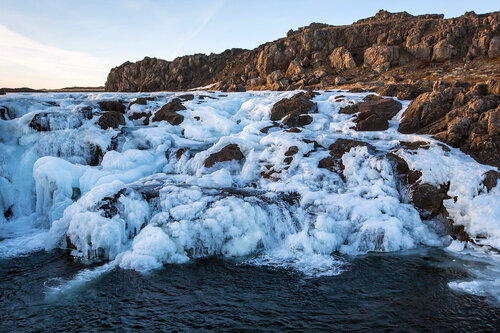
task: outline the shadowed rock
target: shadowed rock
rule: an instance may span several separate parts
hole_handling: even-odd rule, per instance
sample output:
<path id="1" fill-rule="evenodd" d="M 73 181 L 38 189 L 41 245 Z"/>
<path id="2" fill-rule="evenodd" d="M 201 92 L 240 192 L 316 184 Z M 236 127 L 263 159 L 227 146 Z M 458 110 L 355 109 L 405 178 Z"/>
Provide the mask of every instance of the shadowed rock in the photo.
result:
<path id="1" fill-rule="evenodd" d="M 98 121 L 98 125 L 103 129 L 113 128 L 117 128 L 121 125 L 125 125 L 125 119 L 123 115 L 120 112 L 116 111 L 108 111 L 101 115 L 101 116 Z"/>
<path id="2" fill-rule="evenodd" d="M 101 110 L 104 111 L 114 111 L 121 112 L 121 113 L 125 112 L 126 107 L 124 106 L 122 102 L 118 101 L 100 101 L 102 102 L 98 102 L 98 104 Z"/>
<path id="3" fill-rule="evenodd" d="M 181 124 L 185 117 L 177 113 L 177 111 L 186 110 L 186 109 L 182 104 L 179 98 L 175 98 L 170 102 L 166 104 L 159 110 L 155 114 L 152 120 L 153 122 L 157 122 L 165 120 L 169 122 L 170 124 L 175 126 Z"/>

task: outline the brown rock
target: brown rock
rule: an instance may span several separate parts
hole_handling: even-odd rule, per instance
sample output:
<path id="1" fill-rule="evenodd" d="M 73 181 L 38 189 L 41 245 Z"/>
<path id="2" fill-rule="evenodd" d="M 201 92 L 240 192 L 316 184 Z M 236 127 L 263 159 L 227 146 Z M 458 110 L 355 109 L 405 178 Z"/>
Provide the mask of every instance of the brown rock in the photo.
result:
<path id="1" fill-rule="evenodd" d="M 297 60 L 293 60 L 289 65 L 287 70 L 286 73 L 289 77 L 292 77 L 296 75 L 300 75 L 299 76 L 304 74 L 304 70 L 300 64 Z"/>
<path id="2" fill-rule="evenodd" d="M 129 110 L 131 106 L 135 104 L 142 105 L 146 105 L 147 103 L 147 101 L 154 101 L 154 97 L 139 97 L 141 98 L 137 98 L 133 101 L 129 103 Z"/>
<path id="3" fill-rule="evenodd" d="M 389 69 L 393 65 L 399 64 L 399 58 L 400 48 L 397 46 L 383 46 L 378 45 L 367 48 L 364 53 L 364 63 L 379 72 L 385 71 Z"/>
<path id="4" fill-rule="evenodd" d="M 439 189 L 432 185 L 423 183 L 425 184 L 415 184 L 411 186 L 411 200 L 414 206 L 419 209 L 423 218 L 432 218 L 439 214 L 441 209 L 443 205 L 443 201 L 446 197 L 447 187 L 443 186 Z"/>
<path id="5" fill-rule="evenodd" d="M 488 52 L 488 56 L 491 58 L 500 57 L 500 36 L 496 36 L 492 38 L 490 42 Z"/>
<path id="6" fill-rule="evenodd" d="M 277 82 L 283 79 L 284 78 L 280 70 L 275 70 L 277 71 L 274 71 L 267 76 L 267 83 L 268 85 L 272 85 L 272 84 Z"/>
<path id="7" fill-rule="evenodd" d="M 448 113 L 453 103 L 453 102 L 459 91 L 454 88 L 447 88 L 441 91 L 435 91 L 422 94 L 412 101 L 403 115 L 402 120 L 398 128 L 399 132 L 407 134 L 417 132 L 426 126 L 440 119 Z"/>
<path id="8" fill-rule="evenodd" d="M 195 96 L 192 94 L 184 94 L 177 97 L 181 99 L 184 101 L 186 101 L 193 100 Z"/>
<path id="9" fill-rule="evenodd" d="M 384 98 L 374 95 L 367 95 L 364 99 L 364 101 L 353 105 L 344 107 L 339 110 L 339 113 L 352 114 L 359 112 L 355 120 L 358 125 L 354 128 L 359 131 L 375 131 L 388 129 L 389 124 L 388 120 L 392 119 L 402 107 L 402 104 L 390 98 Z"/>
<path id="10" fill-rule="evenodd" d="M 346 48 L 342 46 L 337 48 L 333 50 L 329 57 L 330 63 L 332 67 L 340 70 L 344 70 L 351 69 L 356 67 L 356 64 L 351 54 Z"/>
<path id="11" fill-rule="evenodd" d="M 482 183 L 486 188 L 489 193 L 496 185 L 497 187 L 498 179 L 500 179 L 500 172 L 494 170 L 490 170 L 486 172 L 485 175 L 484 179 Z"/>
<path id="12" fill-rule="evenodd" d="M 166 104 L 159 110 L 154 114 L 152 121 L 155 122 L 166 120 L 172 125 L 178 125 L 183 122 L 185 116 L 179 115 L 176 111 L 186 110 L 186 109 L 178 98 L 174 98 L 172 101 Z"/>
<path id="13" fill-rule="evenodd" d="M 442 62 L 450 59 L 454 56 L 456 55 L 455 47 L 450 44 L 447 40 L 442 40 L 435 45 L 433 49 L 433 54 L 432 59 L 433 61 Z"/>
<path id="14" fill-rule="evenodd" d="M 238 145 L 236 144 L 229 144 L 223 148 L 218 152 L 212 154 L 205 160 L 204 165 L 207 168 L 211 168 L 214 164 L 218 162 L 222 162 L 234 160 L 242 160 L 244 157 Z"/>
<path id="15" fill-rule="evenodd" d="M 104 113 L 99 117 L 98 124 L 102 129 L 114 128 L 118 128 L 121 125 L 125 125 L 125 119 L 122 113 L 117 111 L 109 111 Z"/>
<path id="16" fill-rule="evenodd" d="M 284 155 L 287 156 L 292 156 L 298 153 L 298 151 L 299 151 L 297 146 L 290 146 L 288 150 L 287 151 Z"/>
<path id="17" fill-rule="evenodd" d="M 270 119 L 274 121 L 278 121 L 287 116 L 286 120 L 290 125 L 295 127 L 295 123 L 307 123 L 310 119 L 305 117 L 300 117 L 301 115 L 305 115 L 310 112 L 317 112 L 317 104 L 309 100 L 314 96 L 310 93 L 299 92 L 301 93 L 296 94 L 290 98 L 286 98 L 279 101 L 275 103 L 271 111 L 271 115 Z M 312 117 L 310 120 L 312 121 Z"/>

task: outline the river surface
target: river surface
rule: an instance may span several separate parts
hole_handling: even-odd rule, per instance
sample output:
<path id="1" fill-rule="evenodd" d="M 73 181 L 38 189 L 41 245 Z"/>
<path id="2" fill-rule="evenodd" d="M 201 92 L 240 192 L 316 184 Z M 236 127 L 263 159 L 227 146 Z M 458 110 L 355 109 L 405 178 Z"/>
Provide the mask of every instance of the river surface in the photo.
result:
<path id="1" fill-rule="evenodd" d="M 292 270 L 243 264 L 239 262 L 216 258 L 209 258 L 180 265 L 172 265 L 144 274 L 129 270 L 114 269 L 75 288 L 61 292 L 54 292 L 54 286 L 71 279 L 81 270 L 89 267 L 60 250 L 34 253 L 28 256 L 0 260 L 0 297 L 2 305 L 2 317 L 0 331 L 130 331 L 175 330 L 228 331 L 232 330 L 265 331 L 297 330 L 302 331 L 494 331 L 500 326 L 500 306 L 490 299 L 454 291 L 447 286 L 450 281 L 468 279 L 467 266 L 482 265 L 453 257 L 443 250 L 434 248 L 423 248 L 416 250 L 387 254 L 373 254 L 344 258 L 348 264 L 340 275 L 311 278 Z"/>

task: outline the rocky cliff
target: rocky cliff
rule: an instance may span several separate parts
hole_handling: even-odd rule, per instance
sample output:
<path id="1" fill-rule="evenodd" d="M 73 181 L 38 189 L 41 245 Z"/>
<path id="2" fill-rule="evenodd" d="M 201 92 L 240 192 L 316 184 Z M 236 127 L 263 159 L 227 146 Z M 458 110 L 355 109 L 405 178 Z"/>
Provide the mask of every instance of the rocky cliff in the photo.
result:
<path id="1" fill-rule="evenodd" d="M 234 91 L 246 89 L 263 89 L 282 90 L 302 88 L 328 87 L 363 82 L 378 83 L 388 79 L 397 82 L 406 80 L 427 79 L 433 80 L 460 77 L 466 75 L 468 80 L 483 81 L 485 76 L 500 78 L 500 12 L 478 15 L 470 11 L 457 18 L 444 19 L 443 15 L 429 15 L 413 16 L 407 13 L 391 13 L 381 10 L 373 17 L 360 20 L 351 25 L 343 26 L 334 26 L 316 23 L 288 32 L 286 37 L 261 45 L 253 50 L 231 49 L 219 54 L 204 55 L 198 54 L 176 58 L 172 62 L 148 57 L 136 63 L 127 62 L 110 70 L 105 87 L 107 91 L 131 91 L 183 90 L 217 83 L 214 89 Z"/>

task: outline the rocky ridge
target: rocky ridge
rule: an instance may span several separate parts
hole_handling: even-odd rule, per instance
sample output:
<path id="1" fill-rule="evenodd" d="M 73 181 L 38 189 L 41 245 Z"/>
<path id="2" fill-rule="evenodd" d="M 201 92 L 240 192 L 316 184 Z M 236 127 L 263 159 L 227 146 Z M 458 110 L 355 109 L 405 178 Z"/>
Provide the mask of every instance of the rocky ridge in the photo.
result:
<path id="1" fill-rule="evenodd" d="M 427 15 L 413 16 L 407 13 L 391 13 L 381 10 L 373 17 L 361 20 L 346 26 L 334 26 L 316 23 L 288 32 L 286 37 L 261 45 L 253 50 L 231 49 L 219 54 L 204 55 L 198 54 L 176 58 L 172 62 L 148 57 L 134 63 L 127 62 L 111 70 L 104 88 L 108 91 L 130 91 L 185 90 L 212 84 L 211 89 L 230 91 L 257 90 L 261 89 L 284 90 L 303 88 L 323 88 L 342 85 L 362 84 L 366 86 L 380 87 L 392 83 L 411 85 L 400 88 L 395 93 L 406 99 L 413 98 L 427 89 L 426 80 L 447 79 L 452 81 L 466 75 L 469 81 L 485 81 L 484 75 L 498 79 L 500 75 L 498 63 L 500 52 L 500 12 L 478 15 L 471 11 L 457 18 L 444 19 L 443 15 Z"/>

